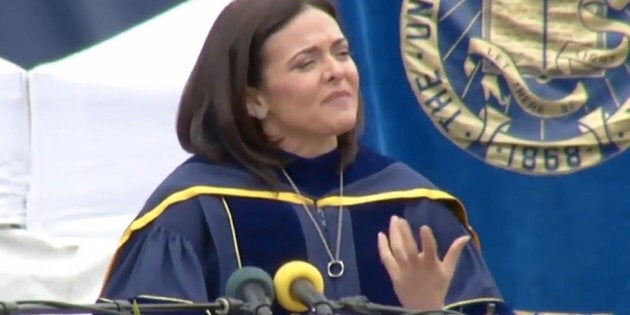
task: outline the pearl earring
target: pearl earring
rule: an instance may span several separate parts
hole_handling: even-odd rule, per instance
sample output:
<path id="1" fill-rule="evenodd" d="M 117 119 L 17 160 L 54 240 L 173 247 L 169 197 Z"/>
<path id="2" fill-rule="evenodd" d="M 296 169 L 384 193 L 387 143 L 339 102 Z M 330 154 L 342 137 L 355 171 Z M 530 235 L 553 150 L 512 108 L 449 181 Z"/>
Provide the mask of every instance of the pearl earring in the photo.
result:
<path id="1" fill-rule="evenodd" d="M 266 108 L 261 107 L 263 106 L 258 106 L 257 109 L 257 117 L 259 120 L 263 120 L 267 117 L 268 113 L 268 109 Z"/>
<path id="2" fill-rule="evenodd" d="M 263 120 L 267 117 L 268 113 L 268 109 L 265 107 L 258 105 L 253 104 L 248 102 L 247 107 L 248 112 L 251 116 L 255 117 L 260 120 Z"/>

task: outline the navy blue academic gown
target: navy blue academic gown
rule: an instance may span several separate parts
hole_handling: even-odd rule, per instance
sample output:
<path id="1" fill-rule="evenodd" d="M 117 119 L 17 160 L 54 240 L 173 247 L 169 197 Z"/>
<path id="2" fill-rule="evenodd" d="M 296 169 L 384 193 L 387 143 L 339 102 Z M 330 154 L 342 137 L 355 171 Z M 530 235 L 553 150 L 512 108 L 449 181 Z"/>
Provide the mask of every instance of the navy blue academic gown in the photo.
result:
<path id="1" fill-rule="evenodd" d="M 102 299 L 183 300 L 199 302 L 211 302 L 225 294 L 225 285 L 229 276 L 241 266 L 258 266 L 273 276 L 280 265 L 293 260 L 305 260 L 316 266 L 324 274 L 325 295 L 332 299 L 361 295 L 366 296 L 371 302 L 389 305 L 399 305 L 386 271 L 380 262 L 377 246 L 377 232 L 387 231 L 390 216 L 397 215 L 408 219 L 416 235 L 420 225 L 429 225 L 436 236 L 439 254 L 443 257 L 453 240 L 466 233 L 474 234 L 467 222 L 465 211 L 459 201 L 448 194 L 435 188 L 428 180 L 405 165 L 362 148 L 356 159 L 344 172 L 344 197 L 339 199 L 339 153 L 334 151 L 314 159 L 296 158 L 285 167 L 306 199 L 301 198 L 285 181 L 274 191 L 238 167 L 217 165 L 195 156 L 174 170 L 153 193 L 142 210 L 125 232 L 106 278 L 102 294 Z M 449 308 L 470 313 L 485 314 L 488 302 L 503 308 L 502 298 L 482 258 L 476 238 L 468 244 L 462 254 L 445 302 Z M 343 206 L 342 236 L 340 256 L 346 267 L 342 277 L 334 279 L 327 275 L 326 268 L 329 258 L 313 224 L 301 203 L 309 203 L 320 225 L 331 248 L 335 252 L 339 205 Z M 280 314 L 284 312 L 277 304 L 273 312 Z"/>

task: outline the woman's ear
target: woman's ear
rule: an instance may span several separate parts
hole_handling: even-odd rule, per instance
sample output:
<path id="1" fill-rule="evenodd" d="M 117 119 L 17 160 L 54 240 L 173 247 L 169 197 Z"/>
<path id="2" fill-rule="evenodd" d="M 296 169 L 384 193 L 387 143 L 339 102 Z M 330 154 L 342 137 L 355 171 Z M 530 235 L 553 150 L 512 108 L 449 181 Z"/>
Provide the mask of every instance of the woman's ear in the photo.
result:
<path id="1" fill-rule="evenodd" d="M 257 90 L 248 86 L 247 90 L 246 103 L 247 111 L 249 115 L 263 121 L 267 117 L 269 110 L 268 106 L 262 101 Z"/>

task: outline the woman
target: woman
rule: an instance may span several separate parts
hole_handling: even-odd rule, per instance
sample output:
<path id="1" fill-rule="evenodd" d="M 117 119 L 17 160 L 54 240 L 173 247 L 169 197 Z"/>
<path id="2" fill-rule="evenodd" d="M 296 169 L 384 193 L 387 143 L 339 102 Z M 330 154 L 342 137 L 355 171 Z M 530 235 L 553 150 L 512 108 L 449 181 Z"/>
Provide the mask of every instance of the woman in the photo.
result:
<path id="1" fill-rule="evenodd" d="M 305 260 L 316 266 L 324 274 L 325 292 L 330 299 L 363 295 L 373 302 L 418 310 L 459 309 L 477 309 L 485 314 L 487 305 L 502 305 L 500 295 L 475 243 L 467 241 L 474 234 L 458 201 L 403 164 L 359 147 L 356 134 L 362 122 L 362 106 L 359 93 L 359 77 L 346 40 L 337 22 L 335 10 L 328 0 L 236 0 L 226 7 L 211 29 L 182 96 L 177 121 L 177 132 L 182 147 L 195 155 L 174 171 L 156 190 L 124 235 L 104 287 L 102 297 L 110 299 L 132 299 L 140 297 L 210 301 L 225 294 L 225 282 L 234 271 L 243 266 L 257 266 L 272 274 L 287 261 Z"/>

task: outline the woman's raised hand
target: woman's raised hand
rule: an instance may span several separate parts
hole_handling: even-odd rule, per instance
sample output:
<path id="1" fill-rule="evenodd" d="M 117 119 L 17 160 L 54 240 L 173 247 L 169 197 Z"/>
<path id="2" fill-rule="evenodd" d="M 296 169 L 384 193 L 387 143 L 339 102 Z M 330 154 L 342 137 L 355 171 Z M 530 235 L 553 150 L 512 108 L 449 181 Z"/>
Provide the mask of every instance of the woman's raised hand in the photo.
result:
<path id="1" fill-rule="evenodd" d="M 441 310 L 444 306 L 444 301 L 460 255 L 467 242 L 471 240 L 469 236 L 462 236 L 453 241 L 442 261 L 439 257 L 435 238 L 429 226 L 422 226 L 419 232 L 423 251 L 419 250 L 409 224 L 405 219 L 395 216 L 390 219 L 389 230 L 389 236 L 382 232 L 378 233 L 378 247 L 381 260 L 385 267 L 392 282 L 394 290 L 402 306 L 414 310 Z"/>

